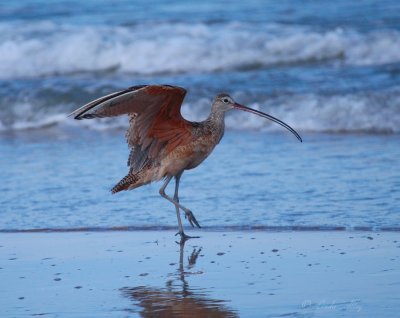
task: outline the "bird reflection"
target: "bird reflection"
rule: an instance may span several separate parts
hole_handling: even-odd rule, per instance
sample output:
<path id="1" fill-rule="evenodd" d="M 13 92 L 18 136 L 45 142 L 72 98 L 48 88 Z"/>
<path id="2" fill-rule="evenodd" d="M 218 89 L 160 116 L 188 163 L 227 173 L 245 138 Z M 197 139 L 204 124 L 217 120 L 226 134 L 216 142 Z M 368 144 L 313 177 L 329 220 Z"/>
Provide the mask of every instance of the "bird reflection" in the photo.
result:
<path id="1" fill-rule="evenodd" d="M 235 311 L 225 306 L 225 300 L 211 299 L 209 294 L 205 289 L 197 288 L 191 288 L 187 282 L 186 277 L 203 273 L 192 271 L 201 252 L 201 248 L 194 247 L 191 254 L 188 258 L 186 269 L 184 265 L 184 248 L 185 240 L 182 240 L 180 244 L 179 266 L 174 273 L 169 274 L 170 279 L 166 281 L 166 288 L 156 288 L 144 286 L 140 286 L 131 288 L 122 288 L 122 293 L 127 297 L 134 301 L 136 306 L 141 307 L 139 313 L 141 317 L 211 317 L 219 318 L 234 317 L 239 317 Z M 137 313 L 133 308 L 130 312 Z"/>

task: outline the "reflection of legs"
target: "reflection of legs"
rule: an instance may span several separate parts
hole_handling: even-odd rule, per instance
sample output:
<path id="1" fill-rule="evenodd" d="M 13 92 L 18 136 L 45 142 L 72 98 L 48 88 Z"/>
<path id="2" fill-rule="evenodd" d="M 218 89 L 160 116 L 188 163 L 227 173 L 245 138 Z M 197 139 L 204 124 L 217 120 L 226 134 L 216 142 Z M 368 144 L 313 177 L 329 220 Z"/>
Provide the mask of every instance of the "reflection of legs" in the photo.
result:
<path id="1" fill-rule="evenodd" d="M 188 267 L 189 269 L 193 267 L 196 263 L 198 257 L 202 249 L 201 247 L 197 250 L 198 249 L 194 248 L 191 255 L 188 259 Z"/>

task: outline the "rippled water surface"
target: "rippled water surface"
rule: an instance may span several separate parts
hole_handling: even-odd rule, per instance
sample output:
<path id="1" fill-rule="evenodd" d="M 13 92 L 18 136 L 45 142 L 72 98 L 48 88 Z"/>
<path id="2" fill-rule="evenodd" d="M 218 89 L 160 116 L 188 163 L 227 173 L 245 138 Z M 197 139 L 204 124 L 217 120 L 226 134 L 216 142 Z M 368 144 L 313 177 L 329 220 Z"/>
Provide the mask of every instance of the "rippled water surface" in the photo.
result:
<path id="1" fill-rule="evenodd" d="M 181 202 L 191 208 L 201 225 L 208 227 L 255 226 L 330 226 L 387 228 L 399 226 L 400 186 L 399 141 L 397 135 L 303 135 L 305 143 L 300 143 L 290 134 L 235 131 L 228 131 L 222 142 L 201 166 L 184 174 L 181 183 Z M 129 226 L 175 226 L 176 218 L 173 205 L 160 197 L 158 193 L 161 182 L 111 196 L 109 189 L 127 173 L 126 161 L 128 150 L 121 131 L 99 133 L 82 130 L 78 132 L 62 134 L 49 131 L 32 133 L 28 136 L 3 136 L 0 140 L 0 146 L 2 150 L 1 165 L 7 168 L 1 171 L 0 229 L 60 228 Z M 173 191 L 173 185 L 166 190 Z"/>
<path id="2" fill-rule="evenodd" d="M 0 4 L 0 229 L 64 228 L 130 226 L 172 226 L 176 224 L 173 206 L 159 197 L 157 184 L 112 196 L 108 191 L 127 171 L 125 164 L 128 154 L 122 133 L 128 124 L 126 118 L 81 121 L 77 122 L 66 117 L 69 112 L 92 99 L 119 89 L 144 83 L 165 83 L 184 86 L 189 92 L 182 108 L 183 115 L 190 120 L 201 120 L 207 117 L 213 96 L 222 90 L 230 93 L 238 102 L 267 112 L 293 126 L 304 138 L 303 145 L 272 122 L 244 113 L 232 112 L 225 118 L 228 132 L 212 156 L 200 167 L 183 175 L 181 191 L 182 201 L 193 210 L 201 225 L 208 227 L 286 226 L 399 228 L 400 150 L 400 6 L 398 1 L 328 2 L 278 2 L 250 1 L 228 4 L 224 1 L 205 1 L 196 6 L 183 1 L 107 1 L 25 1 Z"/>

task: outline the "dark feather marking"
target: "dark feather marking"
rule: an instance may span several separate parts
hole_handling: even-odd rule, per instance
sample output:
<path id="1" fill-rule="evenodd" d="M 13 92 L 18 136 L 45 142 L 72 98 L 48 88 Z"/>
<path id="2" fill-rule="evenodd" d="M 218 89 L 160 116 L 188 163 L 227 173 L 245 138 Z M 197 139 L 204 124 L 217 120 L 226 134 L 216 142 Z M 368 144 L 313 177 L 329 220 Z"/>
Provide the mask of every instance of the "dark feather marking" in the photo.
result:
<path id="1" fill-rule="evenodd" d="M 111 190 L 111 191 L 113 194 L 123 190 L 127 190 L 129 187 L 131 185 L 137 182 L 139 179 L 138 175 L 134 174 L 128 174 L 115 185 Z"/>
<path id="2" fill-rule="evenodd" d="M 75 115 L 74 119 L 80 120 L 83 119 L 91 119 L 99 116 L 89 114 L 85 114 L 86 112 L 100 104 L 106 101 L 119 96 L 127 93 L 131 91 L 130 89 L 125 89 L 127 90 L 120 91 L 109 95 L 92 102 L 86 105 L 88 107 L 83 106 L 83 107 L 82 111 Z"/>

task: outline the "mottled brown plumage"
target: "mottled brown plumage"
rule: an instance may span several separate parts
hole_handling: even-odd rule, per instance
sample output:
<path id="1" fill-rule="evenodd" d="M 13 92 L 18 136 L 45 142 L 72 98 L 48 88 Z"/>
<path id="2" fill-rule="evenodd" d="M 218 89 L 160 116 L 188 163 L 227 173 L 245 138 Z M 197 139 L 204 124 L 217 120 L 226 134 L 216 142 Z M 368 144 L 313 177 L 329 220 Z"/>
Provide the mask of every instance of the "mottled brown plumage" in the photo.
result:
<path id="1" fill-rule="evenodd" d="M 290 126 L 271 116 L 236 103 L 228 94 L 218 94 L 212 105 L 211 113 L 205 121 L 199 122 L 191 122 L 184 119 L 181 114 L 180 109 L 187 90 L 182 88 L 168 85 L 143 85 L 134 87 L 99 98 L 76 110 L 71 114 L 76 119 L 88 119 L 124 115 L 128 115 L 130 124 L 126 134 L 127 141 L 131 150 L 128 160 L 129 172 L 111 191 L 115 193 L 124 190 L 130 190 L 157 180 L 167 179 L 160 190 L 160 194 L 175 205 L 179 224 L 179 233 L 182 238 L 187 238 L 183 231 L 180 217 L 179 209 L 183 210 L 191 225 L 200 226 L 192 212 L 179 203 L 178 193 L 179 181 L 184 170 L 193 169 L 205 160 L 224 135 L 224 122 L 225 112 L 234 108 L 254 113 L 274 121 L 289 129 L 301 141 L 300 137 Z M 174 199 L 165 194 L 165 188 L 174 176 L 176 180 Z"/>

